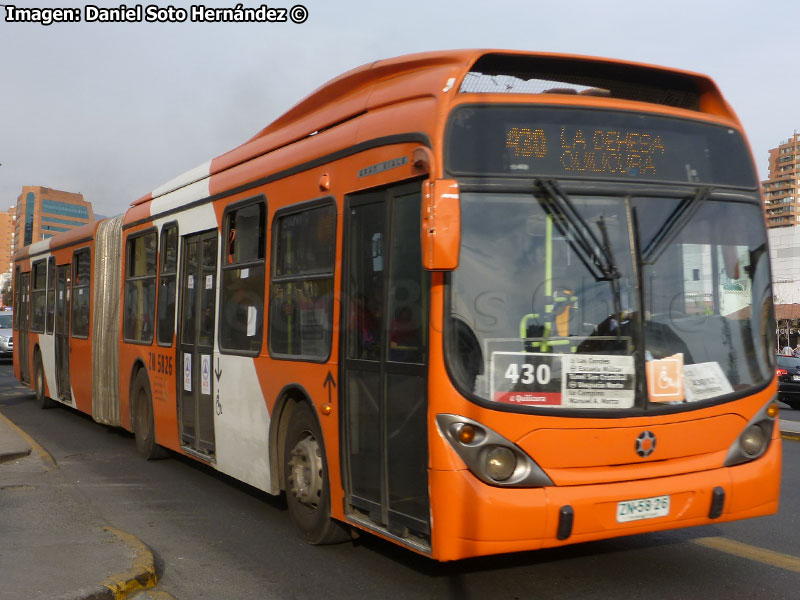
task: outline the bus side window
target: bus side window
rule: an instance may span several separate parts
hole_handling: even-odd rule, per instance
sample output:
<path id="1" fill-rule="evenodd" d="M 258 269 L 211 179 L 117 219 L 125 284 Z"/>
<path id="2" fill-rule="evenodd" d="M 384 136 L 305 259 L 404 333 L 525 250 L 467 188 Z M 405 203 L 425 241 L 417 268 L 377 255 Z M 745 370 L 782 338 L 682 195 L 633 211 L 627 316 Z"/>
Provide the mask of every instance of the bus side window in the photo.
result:
<path id="1" fill-rule="evenodd" d="M 332 204 L 318 205 L 278 216 L 273 227 L 273 241 L 274 254 L 270 304 L 270 351 L 277 355 L 286 355 L 313 359 L 324 359 L 329 355 L 332 336 L 333 290 L 336 230 L 336 207 Z"/>
<path id="2" fill-rule="evenodd" d="M 158 297 L 157 338 L 159 345 L 172 346 L 175 328 L 177 257 L 178 228 L 176 224 L 169 224 L 162 228 L 161 238 L 159 284 Z"/>
<path id="3" fill-rule="evenodd" d="M 74 252 L 73 257 L 73 266 L 72 313 L 72 337 L 85 338 L 89 335 L 90 312 L 90 248 L 85 248 Z"/>
<path id="4" fill-rule="evenodd" d="M 224 223 L 224 236 L 222 270 L 222 277 L 220 297 L 219 344 L 221 349 L 230 353 L 257 354 L 261 349 L 263 326 L 264 304 L 266 236 L 266 205 L 262 198 L 255 201 L 245 201 L 244 205 L 238 204 L 226 212 Z"/>
<path id="5" fill-rule="evenodd" d="M 30 323 L 30 330 L 36 332 L 43 333 L 45 329 L 46 296 L 47 274 L 47 260 L 41 260 L 33 263 L 31 286 L 31 303 L 32 317 Z"/>
<path id="6" fill-rule="evenodd" d="M 125 340 L 147 343 L 151 343 L 154 335 L 153 317 L 155 312 L 156 249 L 156 231 L 153 229 L 144 234 L 128 238 L 127 245 L 125 273 L 125 289 L 123 331 Z"/>
<path id="7" fill-rule="evenodd" d="M 55 298 L 56 271 L 55 268 L 55 257 L 51 256 L 48 260 L 47 291 L 46 326 L 46 333 L 52 334 L 54 330 Z"/>

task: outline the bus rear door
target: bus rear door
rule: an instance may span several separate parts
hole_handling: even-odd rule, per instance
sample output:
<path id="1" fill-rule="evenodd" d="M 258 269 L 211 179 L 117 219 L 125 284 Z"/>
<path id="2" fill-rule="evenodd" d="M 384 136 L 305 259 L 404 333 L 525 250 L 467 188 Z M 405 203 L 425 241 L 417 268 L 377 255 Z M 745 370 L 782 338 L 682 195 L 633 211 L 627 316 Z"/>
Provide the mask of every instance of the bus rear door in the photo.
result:
<path id="1" fill-rule="evenodd" d="M 28 332 L 29 326 L 29 321 L 28 317 L 30 302 L 30 272 L 19 274 L 20 296 L 20 306 L 14 309 L 19 311 L 18 320 L 18 341 L 17 346 L 13 351 L 19 356 L 20 374 L 20 381 L 24 383 L 30 383 L 30 365 Z"/>
<path id="2" fill-rule="evenodd" d="M 70 305 L 69 301 L 70 289 L 70 265 L 58 265 L 56 279 L 55 320 L 55 353 L 58 396 L 61 400 L 71 403 L 69 364 L 69 323 Z"/>
<path id="3" fill-rule="evenodd" d="M 182 374 L 179 382 L 179 409 L 182 445 L 189 450 L 207 457 L 213 456 L 215 451 L 212 361 L 216 306 L 217 230 L 185 236 L 183 244 L 180 304 L 181 310 L 180 349 L 179 363 L 182 367 Z"/>

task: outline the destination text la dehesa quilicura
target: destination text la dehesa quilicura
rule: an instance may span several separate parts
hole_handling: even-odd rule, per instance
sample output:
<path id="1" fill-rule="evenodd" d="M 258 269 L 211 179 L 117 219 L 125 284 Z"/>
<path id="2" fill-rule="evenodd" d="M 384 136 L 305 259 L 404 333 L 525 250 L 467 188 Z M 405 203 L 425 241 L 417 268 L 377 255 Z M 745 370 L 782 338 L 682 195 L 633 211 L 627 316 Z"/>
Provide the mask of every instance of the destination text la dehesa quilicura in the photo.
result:
<path id="1" fill-rule="evenodd" d="M 47 26 L 60 23 L 87 22 L 130 23 L 143 22 L 147 23 L 216 22 L 304 23 L 308 17 L 308 11 L 305 6 L 298 4 L 288 8 L 270 6 L 263 4 L 256 6 L 249 6 L 239 3 L 230 7 L 208 7 L 204 5 L 193 5 L 188 8 L 177 7 L 170 5 L 164 6 L 153 4 L 128 6 L 123 4 L 116 7 L 102 7 L 90 4 L 85 5 L 81 8 L 33 8 L 5 5 L 5 23 L 36 23 Z"/>

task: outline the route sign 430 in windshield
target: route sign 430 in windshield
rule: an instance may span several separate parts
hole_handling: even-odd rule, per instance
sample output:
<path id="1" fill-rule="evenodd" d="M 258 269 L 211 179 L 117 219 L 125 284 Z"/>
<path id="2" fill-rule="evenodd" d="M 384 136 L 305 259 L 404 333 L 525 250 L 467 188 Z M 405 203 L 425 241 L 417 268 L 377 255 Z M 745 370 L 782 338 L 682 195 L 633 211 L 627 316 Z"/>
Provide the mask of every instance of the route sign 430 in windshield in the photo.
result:
<path id="1" fill-rule="evenodd" d="M 635 381 L 633 356 L 531 353 L 524 352 L 495 352 L 491 354 L 490 381 L 492 399 L 498 402 L 529 406 L 552 406 L 593 409 L 604 408 L 628 408 L 633 406 Z"/>

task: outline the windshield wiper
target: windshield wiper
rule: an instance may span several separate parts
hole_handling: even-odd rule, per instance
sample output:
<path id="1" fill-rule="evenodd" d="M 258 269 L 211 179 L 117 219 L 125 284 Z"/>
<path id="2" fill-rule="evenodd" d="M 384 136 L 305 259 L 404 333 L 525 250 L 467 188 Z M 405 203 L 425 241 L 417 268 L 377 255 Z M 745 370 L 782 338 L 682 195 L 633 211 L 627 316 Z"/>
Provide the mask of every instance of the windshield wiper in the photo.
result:
<path id="1" fill-rule="evenodd" d="M 607 235 L 604 230 L 605 224 L 600 225 L 604 235 L 605 243 L 600 242 L 591 227 L 574 205 L 567 194 L 563 191 L 557 181 L 552 180 L 537 179 L 533 181 L 544 191 L 545 199 L 544 209 L 553 217 L 554 223 L 592 275 L 597 281 L 615 281 L 620 275 L 608 245 Z"/>
<path id="2" fill-rule="evenodd" d="M 683 229 L 706 199 L 711 195 L 713 188 L 705 187 L 697 189 L 694 196 L 683 200 L 666 219 L 655 235 L 642 251 L 642 263 L 651 265 L 655 263 L 666 248 Z"/>

